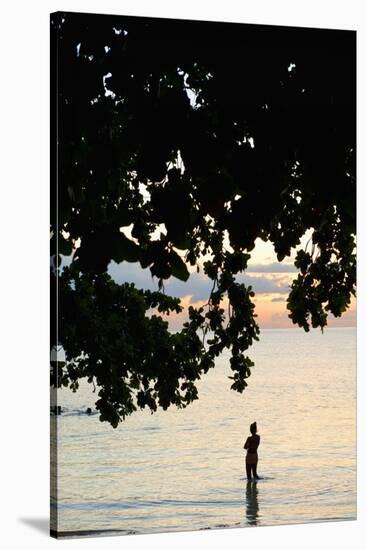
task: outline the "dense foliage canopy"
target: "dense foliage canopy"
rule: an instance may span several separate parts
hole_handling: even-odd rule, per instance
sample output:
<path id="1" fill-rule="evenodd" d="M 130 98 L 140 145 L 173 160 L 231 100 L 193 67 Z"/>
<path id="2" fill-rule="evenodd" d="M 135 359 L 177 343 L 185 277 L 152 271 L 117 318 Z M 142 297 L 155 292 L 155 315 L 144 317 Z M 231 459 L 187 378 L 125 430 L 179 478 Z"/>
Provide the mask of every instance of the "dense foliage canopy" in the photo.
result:
<path id="1" fill-rule="evenodd" d="M 286 258 L 308 229 L 314 229 L 309 249 L 298 252 L 295 263 L 299 271 L 288 297 L 289 317 L 308 332 L 310 326 L 324 328 L 329 313 L 339 317 L 348 307 L 355 287 L 355 32 L 305 29 L 63 13 L 51 16 L 52 127 L 51 244 L 52 259 L 51 294 L 54 311 L 51 329 L 51 344 L 63 343 L 68 361 L 53 369 L 51 384 L 77 389 L 81 377 L 98 386 L 97 408 L 101 418 L 115 426 L 137 408 L 184 407 L 198 397 L 195 382 L 214 365 L 214 359 L 227 347 L 231 352 L 232 388 L 242 393 L 253 364 L 245 353 L 260 333 L 255 319 L 252 289 L 237 281 L 237 276 L 245 270 L 257 237 L 273 243 L 279 262 Z M 167 321 L 158 313 L 180 312 L 180 300 L 164 294 L 164 281 L 172 276 L 188 282 L 191 268 L 203 263 L 204 273 L 213 283 L 206 307 L 189 308 L 189 317 L 180 332 L 169 332 Z M 118 285 L 106 272 L 111 260 L 148 266 L 157 283 L 155 293 L 127 284 Z M 71 255 L 75 249 L 72 264 L 60 270 L 61 255 Z M 132 239 L 120 229 L 132 226 Z"/>

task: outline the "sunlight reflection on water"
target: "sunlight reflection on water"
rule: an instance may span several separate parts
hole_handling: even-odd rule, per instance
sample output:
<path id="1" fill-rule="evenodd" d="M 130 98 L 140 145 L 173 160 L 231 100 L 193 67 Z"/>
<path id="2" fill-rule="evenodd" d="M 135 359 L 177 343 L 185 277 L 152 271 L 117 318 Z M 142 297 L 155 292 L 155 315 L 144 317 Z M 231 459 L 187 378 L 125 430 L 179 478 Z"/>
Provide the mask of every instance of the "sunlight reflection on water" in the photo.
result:
<path id="1" fill-rule="evenodd" d="M 81 414 L 90 406 L 93 410 L 96 397 L 86 383 L 77 394 L 60 389 L 60 402 L 65 412 L 51 421 L 59 423 L 58 531 L 100 531 L 127 533 L 281 524 L 337 519 L 353 519 L 356 515 L 356 366 L 356 330 L 339 328 L 307 334 L 295 329 L 264 330 L 250 355 L 256 363 L 244 395 L 230 391 L 228 355 L 222 355 L 214 369 L 199 384 L 199 400 L 184 410 L 171 409 L 151 415 L 146 411 L 135 413 L 115 430 L 105 423 L 99 422 L 98 415 Z M 258 470 L 263 479 L 256 483 L 247 483 L 244 474 L 244 452 L 242 448 L 250 423 L 256 419 L 261 439 Z"/>

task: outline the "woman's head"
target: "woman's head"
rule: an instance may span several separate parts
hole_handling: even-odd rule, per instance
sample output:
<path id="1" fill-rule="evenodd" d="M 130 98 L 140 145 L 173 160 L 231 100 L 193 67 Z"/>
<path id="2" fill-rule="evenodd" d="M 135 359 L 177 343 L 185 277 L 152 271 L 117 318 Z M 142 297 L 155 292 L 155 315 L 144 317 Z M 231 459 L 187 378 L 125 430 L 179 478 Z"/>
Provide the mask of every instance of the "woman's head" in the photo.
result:
<path id="1" fill-rule="evenodd" d="M 251 434 L 254 434 L 252 435 L 256 434 L 257 430 L 257 426 L 256 422 L 252 423 L 250 426 L 250 430 Z"/>

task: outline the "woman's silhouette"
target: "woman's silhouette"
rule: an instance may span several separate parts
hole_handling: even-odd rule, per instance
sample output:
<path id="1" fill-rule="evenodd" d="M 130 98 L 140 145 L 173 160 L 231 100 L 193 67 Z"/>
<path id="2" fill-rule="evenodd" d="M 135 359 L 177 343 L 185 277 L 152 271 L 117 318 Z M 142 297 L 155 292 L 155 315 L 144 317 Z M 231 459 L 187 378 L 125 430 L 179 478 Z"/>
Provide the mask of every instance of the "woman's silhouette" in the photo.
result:
<path id="1" fill-rule="evenodd" d="M 257 426 L 256 421 L 250 425 L 250 431 L 252 435 L 248 437 L 243 448 L 247 450 L 246 461 L 246 467 L 247 479 L 251 481 L 253 472 L 253 479 L 260 479 L 257 473 L 257 468 L 258 458 L 257 449 L 260 443 L 260 437 L 257 433 Z"/>

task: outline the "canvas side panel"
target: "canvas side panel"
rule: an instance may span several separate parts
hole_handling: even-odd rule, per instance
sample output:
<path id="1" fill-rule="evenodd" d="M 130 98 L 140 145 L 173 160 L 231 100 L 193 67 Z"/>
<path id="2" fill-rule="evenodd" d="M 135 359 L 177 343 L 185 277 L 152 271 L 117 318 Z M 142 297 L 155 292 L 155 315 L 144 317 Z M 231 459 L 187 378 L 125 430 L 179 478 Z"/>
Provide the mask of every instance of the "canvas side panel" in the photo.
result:
<path id="1" fill-rule="evenodd" d="M 57 383 L 57 345 L 59 341 L 58 331 L 59 327 L 59 301 L 57 263 L 58 251 L 58 157 L 59 127 L 59 29 L 60 13 L 50 14 L 50 220 L 52 231 L 50 243 L 50 346 L 51 353 L 50 370 L 50 461 L 50 535 L 57 538 L 58 528 L 58 413 L 59 409 Z"/>

